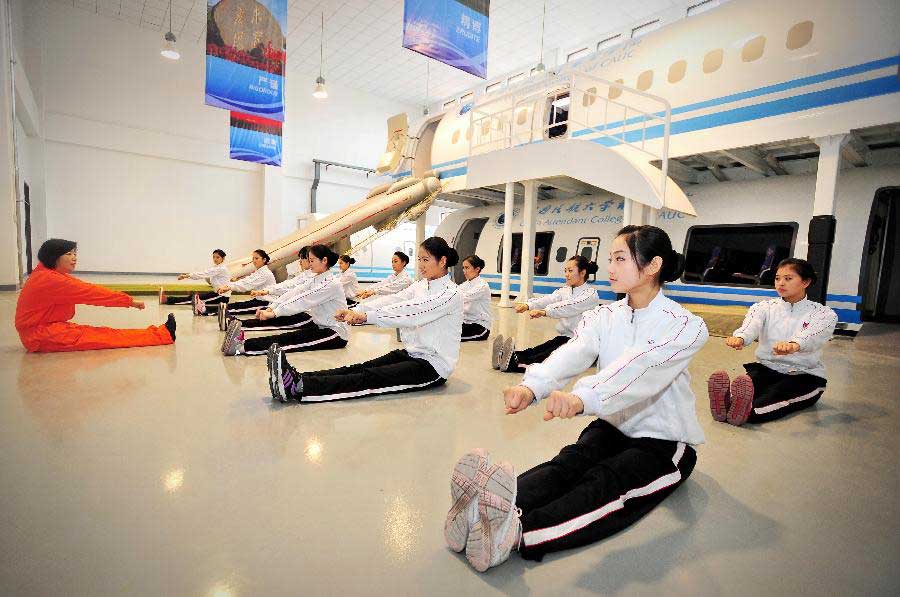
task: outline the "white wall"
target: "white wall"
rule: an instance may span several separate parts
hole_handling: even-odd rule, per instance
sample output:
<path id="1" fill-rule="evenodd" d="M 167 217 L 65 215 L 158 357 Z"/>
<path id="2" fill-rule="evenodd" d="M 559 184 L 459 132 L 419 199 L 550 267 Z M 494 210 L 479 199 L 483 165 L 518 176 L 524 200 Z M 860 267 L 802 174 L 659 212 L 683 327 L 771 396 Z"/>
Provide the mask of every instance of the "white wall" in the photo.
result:
<path id="1" fill-rule="evenodd" d="M 320 104 L 310 96 L 314 79 L 288 73 L 286 86 L 285 167 L 267 176 L 262 166 L 228 159 L 228 112 L 204 105 L 204 44 L 188 39 L 178 40 L 182 59 L 173 63 L 159 56 L 162 35 L 55 2 L 43 11 L 38 25 L 44 38 L 41 55 L 27 61 L 32 70 L 28 77 L 43 82 L 34 95 L 43 100 L 44 167 L 47 214 L 46 235 L 76 239 L 80 247 L 79 269 L 94 271 L 177 272 L 207 264 L 212 248 L 222 248 L 234 258 L 295 229 L 297 215 L 307 211 L 313 157 L 360 165 L 374 165 L 385 145 L 387 117 L 407 107 L 329 85 L 330 98 Z M 319 189 L 319 211 L 332 211 L 357 200 L 378 181 L 356 172 L 331 170 L 323 176 Z"/>

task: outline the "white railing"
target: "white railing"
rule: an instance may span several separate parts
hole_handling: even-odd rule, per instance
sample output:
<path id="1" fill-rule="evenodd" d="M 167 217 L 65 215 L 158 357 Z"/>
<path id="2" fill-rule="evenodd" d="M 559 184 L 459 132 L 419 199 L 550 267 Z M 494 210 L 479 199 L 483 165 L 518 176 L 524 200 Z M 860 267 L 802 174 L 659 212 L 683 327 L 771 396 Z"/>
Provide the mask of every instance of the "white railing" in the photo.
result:
<path id="1" fill-rule="evenodd" d="M 528 144 L 589 135 L 594 139 L 608 139 L 611 146 L 626 146 L 647 156 L 651 160 L 660 160 L 661 175 L 658 187 L 660 195 L 664 200 L 666 188 L 671 111 L 668 101 L 663 98 L 574 69 L 561 74 L 537 75 L 535 80 L 519 88 L 475 105 L 469 112 L 469 156 Z M 662 126 L 661 143 L 656 147 L 647 143 L 647 127 Z M 558 118 L 559 109 L 569 102 L 566 118 Z"/>

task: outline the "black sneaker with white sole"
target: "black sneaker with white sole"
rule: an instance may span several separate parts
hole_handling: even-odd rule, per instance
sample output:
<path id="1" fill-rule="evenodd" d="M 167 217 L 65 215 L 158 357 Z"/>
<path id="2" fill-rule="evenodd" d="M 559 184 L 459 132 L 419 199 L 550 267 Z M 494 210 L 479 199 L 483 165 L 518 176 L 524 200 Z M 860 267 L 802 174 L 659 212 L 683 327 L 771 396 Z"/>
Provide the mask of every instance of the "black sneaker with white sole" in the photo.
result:
<path id="1" fill-rule="evenodd" d="M 300 375 L 295 368 L 288 363 L 285 352 L 274 342 L 267 351 L 267 363 L 270 389 L 273 399 L 285 403 L 295 399 L 299 400 L 298 396 L 302 387 Z"/>
<path id="2" fill-rule="evenodd" d="M 218 324 L 220 331 L 225 331 L 227 322 L 226 316 L 227 308 L 227 303 L 219 303 L 217 307 L 217 312 Z"/>

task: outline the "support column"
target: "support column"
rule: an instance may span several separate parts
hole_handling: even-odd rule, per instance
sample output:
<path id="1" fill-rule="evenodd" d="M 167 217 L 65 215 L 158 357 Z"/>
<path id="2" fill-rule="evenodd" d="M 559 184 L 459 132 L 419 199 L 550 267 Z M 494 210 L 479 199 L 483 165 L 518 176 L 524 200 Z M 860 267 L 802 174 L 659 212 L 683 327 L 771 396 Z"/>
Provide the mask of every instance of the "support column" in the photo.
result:
<path id="1" fill-rule="evenodd" d="M 0 1 L 0 290 L 14 290 L 19 286 L 21 279 L 20 265 L 19 228 L 17 221 L 17 211 L 18 190 L 15 149 L 14 94 L 14 80 L 12 74 L 12 40 L 10 34 L 10 3 Z"/>
<path id="2" fill-rule="evenodd" d="M 416 228 L 415 253 L 413 257 L 413 265 L 414 269 L 417 273 L 415 277 L 419 280 L 420 276 L 418 273 L 418 258 L 422 242 L 425 240 L 425 229 L 427 212 L 422 213 L 416 221 Z M 466 256 L 462 256 L 463 259 Z"/>
<path id="3" fill-rule="evenodd" d="M 850 140 L 850 134 L 840 134 L 815 139 L 816 144 L 820 147 L 812 218 L 809 224 L 808 233 L 807 259 L 818 274 L 818 280 L 807 289 L 807 295 L 810 300 L 825 304 L 827 300 L 828 283 L 832 252 L 836 228 L 834 213 L 837 180 L 840 167 L 842 146 Z"/>
<path id="4" fill-rule="evenodd" d="M 634 207 L 634 203 L 632 199 L 624 198 L 624 205 L 622 226 L 626 226 L 631 224 L 633 216 Z"/>
<path id="5" fill-rule="evenodd" d="M 819 275 L 819 279 L 806 290 L 806 296 L 811 300 L 824 305 L 828 299 L 828 275 L 831 268 L 831 251 L 834 245 L 834 235 L 837 225 L 834 215 L 834 201 L 837 194 L 837 179 L 841 166 L 841 148 L 851 139 L 849 134 L 821 137 L 814 140 L 819 147 L 819 163 L 816 175 L 816 194 L 813 203 L 813 216 L 809 223 L 807 238 L 806 258 Z"/>
<path id="6" fill-rule="evenodd" d="M 537 181 L 524 181 L 523 230 L 523 236 L 520 281 L 520 290 L 516 300 L 522 301 L 532 295 L 533 287 L 535 240 L 535 224 L 537 193 Z"/>
<path id="7" fill-rule="evenodd" d="M 510 279 L 511 263 L 512 241 L 512 223 L 514 211 L 514 187 L 515 183 L 511 182 L 507 182 L 505 188 L 503 243 L 502 265 L 501 270 L 502 277 L 499 307 L 508 308 L 512 306 L 510 299 Z"/>

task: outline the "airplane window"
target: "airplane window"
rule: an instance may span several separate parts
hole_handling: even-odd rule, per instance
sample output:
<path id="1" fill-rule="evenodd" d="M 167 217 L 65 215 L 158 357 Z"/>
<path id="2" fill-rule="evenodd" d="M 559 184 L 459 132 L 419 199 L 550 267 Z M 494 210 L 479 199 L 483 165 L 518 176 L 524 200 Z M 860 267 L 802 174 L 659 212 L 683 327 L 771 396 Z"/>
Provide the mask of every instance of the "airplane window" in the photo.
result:
<path id="1" fill-rule="evenodd" d="M 807 45 L 811 40 L 813 33 L 814 25 L 812 21 L 805 21 L 796 24 L 788 31 L 786 43 L 787 49 L 792 50 L 798 49 Z"/>
<path id="2" fill-rule="evenodd" d="M 637 90 L 644 91 L 648 89 L 652 86 L 653 78 L 653 70 L 647 70 L 640 74 L 637 80 Z"/>
<path id="3" fill-rule="evenodd" d="M 671 65 L 668 72 L 668 82 L 673 84 L 678 82 L 683 79 L 686 73 L 686 60 L 679 60 Z"/>
<path id="4" fill-rule="evenodd" d="M 795 241 L 798 224 L 794 222 L 774 222 L 776 223 L 708 226 L 693 226 L 688 231 L 685 246 L 686 266 L 682 281 L 704 284 L 746 285 L 773 288 L 776 267 L 781 260 L 791 255 Z"/>
<path id="5" fill-rule="evenodd" d="M 622 89 L 620 88 L 610 86 L 608 94 L 608 98 L 612 100 L 616 99 L 622 95 Z M 623 79 L 616 79 L 615 82 L 621 84 L 624 82 Z"/>
<path id="6" fill-rule="evenodd" d="M 745 43 L 742 49 L 741 56 L 743 62 L 751 62 L 759 59 L 763 54 L 765 46 L 766 40 L 765 36 L 758 36 Z"/>
<path id="7" fill-rule="evenodd" d="M 722 66 L 724 53 L 722 49 L 717 49 L 707 53 L 704 58 L 703 63 L 703 73 L 709 74 L 718 70 Z"/>
<path id="8" fill-rule="evenodd" d="M 537 232 L 535 236 L 534 257 L 534 274 L 540 276 L 547 275 L 549 266 L 549 261 L 548 257 L 554 236 L 554 232 Z M 521 274 L 522 233 L 513 233 L 512 242 L 511 273 Z M 498 252 L 497 265 L 497 271 L 501 273 L 502 269 L 503 240 L 501 236 Z"/>
<path id="9" fill-rule="evenodd" d="M 488 119 L 484 119 L 483 121 L 482 119 L 481 130 L 481 135 L 483 136 L 487 136 L 490 132 L 490 122 Z"/>
<path id="10" fill-rule="evenodd" d="M 555 258 L 556 262 L 561 263 L 565 261 L 568 253 L 568 247 L 562 246 L 557 249 Z"/>
<path id="11" fill-rule="evenodd" d="M 516 118 L 516 122 L 518 125 L 522 125 L 526 124 L 527 119 L 528 109 L 527 108 L 523 108 L 518 111 Z"/>
<path id="12" fill-rule="evenodd" d="M 451 144 L 455 144 L 459 141 L 460 135 L 460 130 L 458 129 L 453 132 L 451 139 Z"/>
<path id="13" fill-rule="evenodd" d="M 586 89 L 582 97 L 582 103 L 583 107 L 588 107 L 592 105 L 596 102 L 597 96 L 597 87 L 591 87 Z"/>

